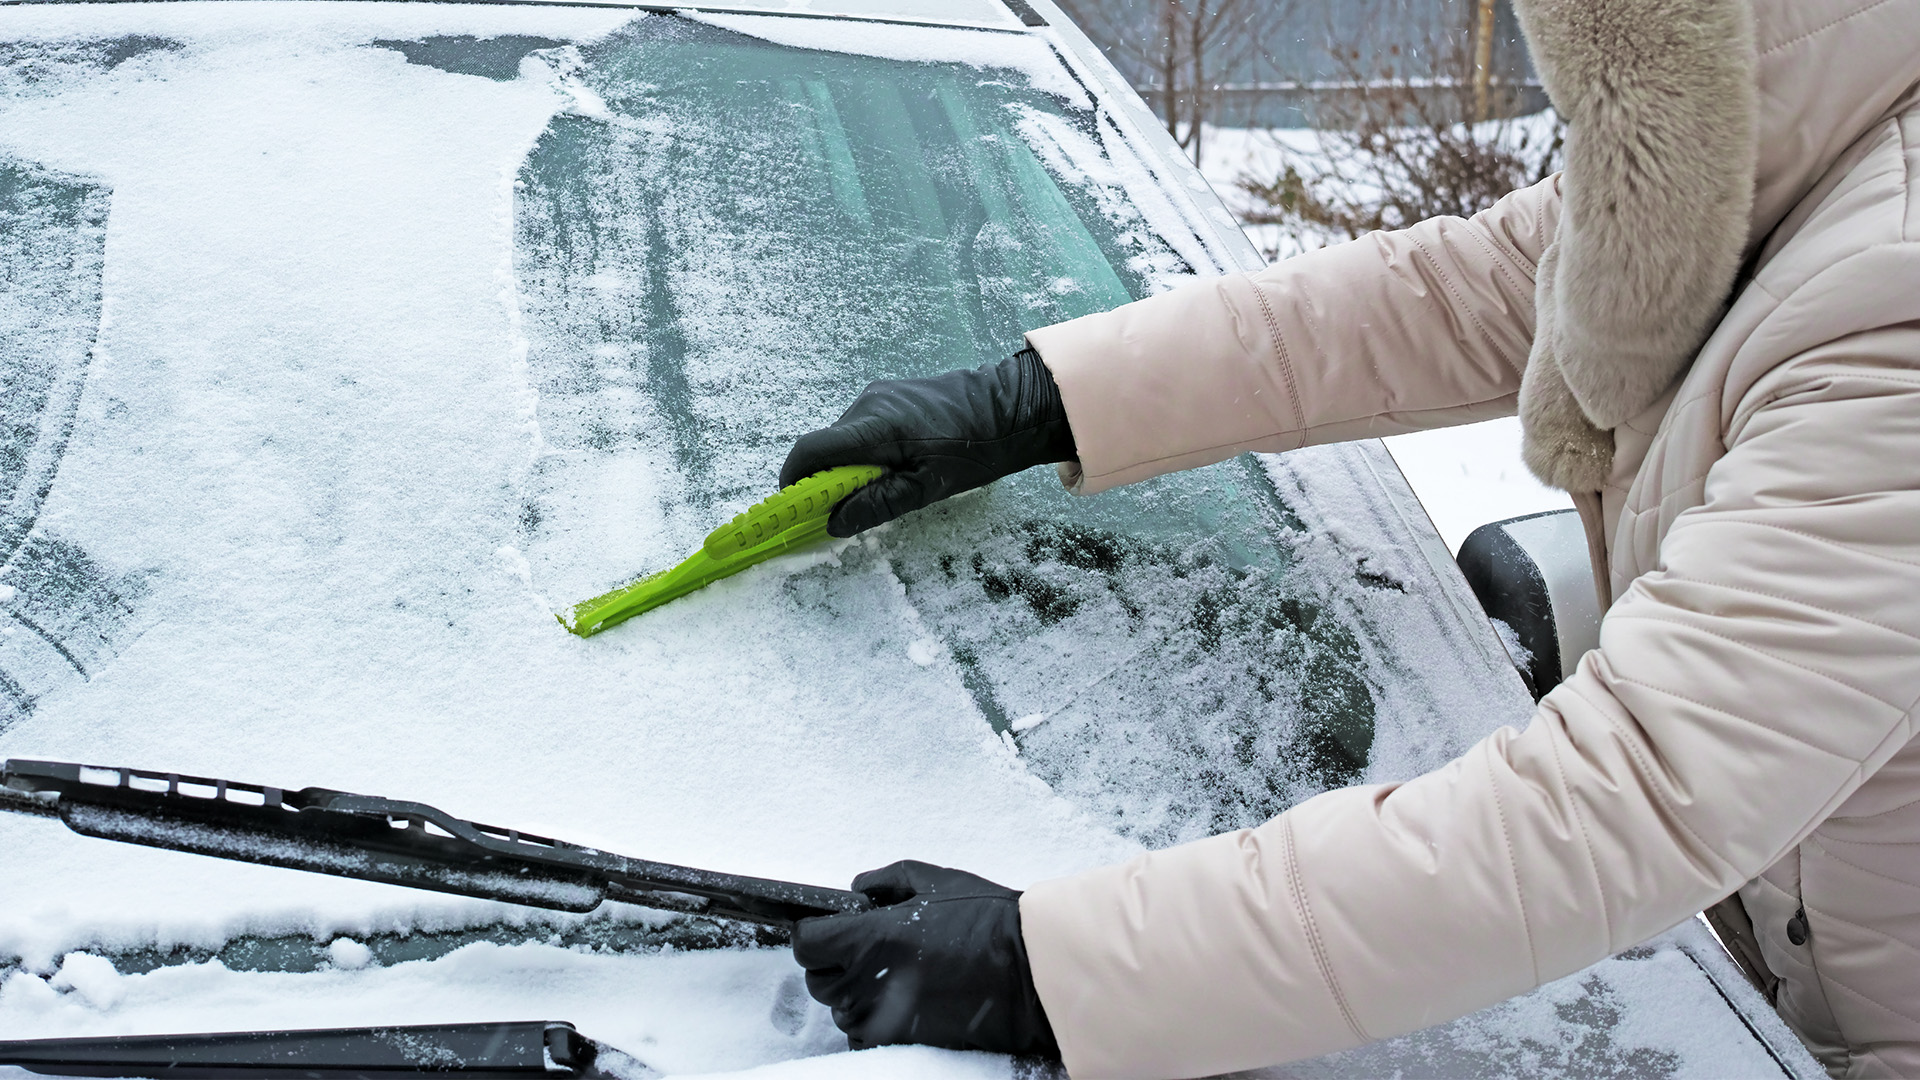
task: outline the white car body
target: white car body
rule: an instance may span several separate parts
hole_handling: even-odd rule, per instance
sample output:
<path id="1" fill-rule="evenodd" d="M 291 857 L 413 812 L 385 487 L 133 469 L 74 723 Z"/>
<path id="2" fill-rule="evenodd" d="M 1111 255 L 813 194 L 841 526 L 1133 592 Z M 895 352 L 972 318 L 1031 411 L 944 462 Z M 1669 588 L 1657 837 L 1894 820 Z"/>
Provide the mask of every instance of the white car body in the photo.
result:
<path id="1" fill-rule="evenodd" d="M 781 558 L 586 641 L 563 632 L 554 610 L 686 555 L 706 531 L 770 490 L 791 438 L 834 417 L 867 378 L 996 360 L 1024 329 L 1203 276 L 1257 267 L 1255 248 L 1137 97 L 1048 0 L 801 0 L 701 5 L 183 0 L 0 6 L 0 354 L 8 457 L 0 458 L 0 757 L 53 758 L 383 794 L 644 858 L 827 885 L 904 856 L 963 867 L 1015 886 L 1249 822 L 1331 784 L 1413 776 L 1531 711 L 1527 693 L 1392 459 L 1375 443 L 1240 460 L 1080 503 L 1037 472 L 818 552 Z M 741 930 L 612 905 L 580 917 L 88 840 L 43 820 L 0 817 L 0 1038 L 558 1018 L 665 1075 L 1013 1076 L 1009 1060 L 905 1047 L 850 1053 L 785 952 Z M 1805 1053 L 1691 923 L 1650 945 L 1468 1020 L 1273 1075 L 1812 1075 Z"/>

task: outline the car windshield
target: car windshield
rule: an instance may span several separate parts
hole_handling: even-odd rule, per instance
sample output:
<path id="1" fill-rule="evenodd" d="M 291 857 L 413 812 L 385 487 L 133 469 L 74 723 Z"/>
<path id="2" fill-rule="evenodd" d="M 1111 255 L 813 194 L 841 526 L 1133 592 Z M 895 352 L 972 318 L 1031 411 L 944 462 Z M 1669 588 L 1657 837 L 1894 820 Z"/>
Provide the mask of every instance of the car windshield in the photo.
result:
<path id="1" fill-rule="evenodd" d="M 1022 346 L 1021 333 L 1233 268 L 1218 227 L 1044 34 L 745 14 L 437 4 L 185 3 L 0 8 L 0 753 L 383 794 L 650 859 L 829 885 L 903 856 L 961 866 L 1018 885 L 1260 821 L 1328 787 L 1415 774 L 1528 709 L 1517 678 L 1432 558 L 1438 543 L 1377 447 L 1242 459 L 1080 500 L 1039 469 L 846 541 L 768 563 L 584 641 L 564 632 L 553 612 L 683 558 L 718 524 L 770 493 L 793 438 L 834 419 L 868 381 L 995 362 Z M 546 984 L 542 1005 L 666 1071 L 744 1067 L 844 1047 L 783 954 L 741 928 L 612 905 L 583 918 L 85 840 L 41 821 L 0 818 L 0 1034 L 375 1023 L 493 1017 Z M 1632 975 L 1568 997 L 1631 1004 Z M 1427 1055 L 1472 1053 L 1479 1029 Z"/>

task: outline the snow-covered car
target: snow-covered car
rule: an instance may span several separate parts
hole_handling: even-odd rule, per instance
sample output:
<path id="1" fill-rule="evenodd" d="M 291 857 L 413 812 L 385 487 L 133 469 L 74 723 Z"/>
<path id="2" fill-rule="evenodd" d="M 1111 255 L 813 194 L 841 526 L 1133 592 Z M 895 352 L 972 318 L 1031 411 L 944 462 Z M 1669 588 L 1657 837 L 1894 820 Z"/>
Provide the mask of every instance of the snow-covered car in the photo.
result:
<path id="1" fill-rule="evenodd" d="M 1048 0 L 783 0 L 693 4 L 179 1 L 0 4 L 0 758 L 45 758 L 388 795 L 652 860 L 827 885 L 904 856 L 964 867 L 1015 886 L 1255 822 L 1331 786 L 1416 775 L 1530 711 L 1527 689 L 1389 456 L 1373 442 L 1240 459 L 1080 501 L 1036 471 L 814 552 L 780 558 L 583 641 L 553 612 L 683 557 L 716 525 L 770 492 L 792 438 L 833 418 L 867 381 L 997 361 L 1023 331 L 1259 262 L 1251 244 L 1134 94 Z M 760 1076 L 995 1076 L 1015 1063 L 912 1047 L 851 1053 L 781 947 L 751 928 L 614 904 L 580 916 L 110 843 L 35 818 L 0 816 L 0 1039 L 560 1018 L 662 1075 L 755 1069 Z M 1812 1063 L 1701 929 L 1692 925 L 1475 1018 L 1289 1070 L 1284 1075 L 1811 1075 Z"/>

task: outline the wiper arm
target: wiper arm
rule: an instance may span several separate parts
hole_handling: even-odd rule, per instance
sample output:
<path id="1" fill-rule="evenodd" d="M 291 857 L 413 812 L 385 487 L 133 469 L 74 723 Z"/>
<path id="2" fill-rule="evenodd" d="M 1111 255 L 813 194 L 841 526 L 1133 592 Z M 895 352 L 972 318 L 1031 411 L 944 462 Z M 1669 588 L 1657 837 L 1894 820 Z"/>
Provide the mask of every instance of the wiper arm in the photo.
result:
<path id="1" fill-rule="evenodd" d="M 623 1065 L 612 1070 L 619 1075 L 654 1075 L 619 1051 L 608 1051 L 563 1022 L 536 1021 L 297 1031 L 132 1036 L 0 1042 L 0 1064 L 56 1076 L 179 1078 L 183 1080 L 250 1080 L 276 1076 L 338 1080 L 431 1074 L 439 1078 L 581 1077 L 609 1075 L 595 1064 Z"/>
<path id="2" fill-rule="evenodd" d="M 0 809 L 56 817 L 80 834 L 141 845 L 572 912 L 589 912 L 607 899 L 667 910 L 788 929 L 800 918 L 868 910 L 872 902 L 860 893 L 646 861 L 460 819 L 425 804 L 309 787 L 298 791 L 228 781 L 133 769 L 14 759 L 0 767 Z"/>

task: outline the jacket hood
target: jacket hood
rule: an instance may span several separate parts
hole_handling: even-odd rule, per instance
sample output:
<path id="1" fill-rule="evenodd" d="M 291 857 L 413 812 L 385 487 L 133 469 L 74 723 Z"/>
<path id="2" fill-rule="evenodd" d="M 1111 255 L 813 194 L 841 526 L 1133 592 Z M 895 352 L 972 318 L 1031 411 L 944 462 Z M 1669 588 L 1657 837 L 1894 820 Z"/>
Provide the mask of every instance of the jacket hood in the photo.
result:
<path id="1" fill-rule="evenodd" d="M 1612 470 L 1612 429 L 1649 407 L 1683 373 L 1720 316 L 1742 263 L 1847 149 L 1920 81 L 1920 0 L 1514 0 L 1549 97 L 1569 123 L 1560 232 L 1537 269 L 1537 327 L 1520 400 L 1527 464 L 1543 481 L 1572 492 L 1599 490 Z"/>

